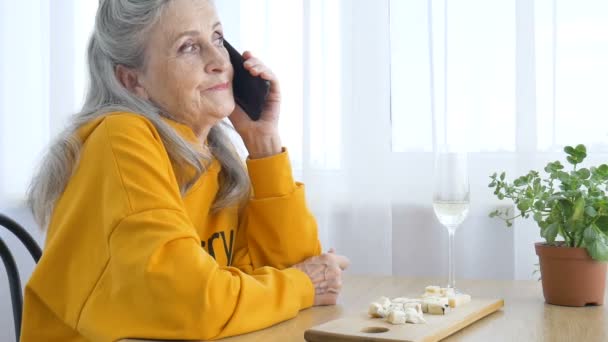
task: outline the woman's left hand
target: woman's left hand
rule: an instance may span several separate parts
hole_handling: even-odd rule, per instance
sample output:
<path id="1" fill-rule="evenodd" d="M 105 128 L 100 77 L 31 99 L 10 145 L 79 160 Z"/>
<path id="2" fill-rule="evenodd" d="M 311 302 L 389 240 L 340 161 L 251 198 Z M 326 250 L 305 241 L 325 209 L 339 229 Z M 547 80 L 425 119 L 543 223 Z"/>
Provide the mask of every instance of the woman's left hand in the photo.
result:
<path id="1" fill-rule="evenodd" d="M 270 82 L 270 89 L 263 109 L 259 120 L 254 121 L 237 105 L 229 118 L 237 131 L 242 138 L 249 153 L 249 157 L 252 159 L 262 158 L 277 154 L 282 151 L 282 146 L 278 130 L 278 124 L 281 100 L 279 83 L 273 72 L 257 58 L 252 55 L 248 50 L 242 55 L 245 60 L 244 67 L 254 76 L 258 76 Z"/>

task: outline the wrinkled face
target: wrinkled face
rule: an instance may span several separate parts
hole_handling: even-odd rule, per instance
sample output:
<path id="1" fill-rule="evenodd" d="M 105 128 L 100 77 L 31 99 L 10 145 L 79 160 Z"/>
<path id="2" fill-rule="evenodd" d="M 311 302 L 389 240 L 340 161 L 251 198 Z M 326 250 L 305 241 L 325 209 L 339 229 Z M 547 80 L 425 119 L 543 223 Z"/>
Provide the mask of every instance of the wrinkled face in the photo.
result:
<path id="1" fill-rule="evenodd" d="M 174 0 L 169 2 L 161 18 L 151 32 L 146 52 L 146 66 L 139 78 L 147 94 L 148 98 L 175 119 L 190 126 L 197 134 L 231 114 L 235 106 L 232 90 L 232 81 L 233 71 L 227 51 L 223 45 L 223 30 L 212 2 L 207 0 Z"/>

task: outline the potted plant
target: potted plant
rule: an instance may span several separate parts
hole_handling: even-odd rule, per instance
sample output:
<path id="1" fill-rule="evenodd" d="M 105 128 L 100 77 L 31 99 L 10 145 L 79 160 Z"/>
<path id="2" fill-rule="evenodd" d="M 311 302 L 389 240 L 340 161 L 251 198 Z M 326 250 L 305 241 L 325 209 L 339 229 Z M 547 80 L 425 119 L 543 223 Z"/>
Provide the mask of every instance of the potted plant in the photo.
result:
<path id="1" fill-rule="evenodd" d="M 505 173 L 491 175 L 489 187 L 494 189 L 494 194 L 500 199 L 511 199 L 517 210 L 496 210 L 490 213 L 490 217 L 498 217 L 504 220 L 508 226 L 512 226 L 513 220 L 519 217 L 526 218 L 533 217 L 540 229 L 540 235 L 546 242 L 535 244 L 536 253 L 539 257 L 541 276 L 544 296 L 547 303 L 569 306 L 602 305 L 604 301 L 606 274 L 606 263 L 608 256 L 608 165 L 604 164 L 588 168 L 578 168 L 587 156 L 585 145 L 579 145 L 575 147 L 568 146 L 564 148 L 568 163 L 572 165 L 571 171 L 564 171 L 564 165 L 558 161 L 548 163 L 544 170 L 547 176 L 543 178 L 538 171 L 533 171 L 510 182 L 506 180 Z"/>

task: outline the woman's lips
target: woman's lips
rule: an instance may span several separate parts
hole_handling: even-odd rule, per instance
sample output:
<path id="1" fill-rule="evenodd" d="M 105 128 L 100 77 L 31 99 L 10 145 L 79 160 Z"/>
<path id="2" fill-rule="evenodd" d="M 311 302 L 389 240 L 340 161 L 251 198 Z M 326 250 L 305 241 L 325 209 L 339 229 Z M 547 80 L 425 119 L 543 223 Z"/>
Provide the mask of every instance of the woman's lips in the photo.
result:
<path id="1" fill-rule="evenodd" d="M 229 88 L 230 84 L 230 82 L 227 82 L 223 83 L 217 84 L 205 90 L 210 91 L 221 91 L 226 90 Z"/>

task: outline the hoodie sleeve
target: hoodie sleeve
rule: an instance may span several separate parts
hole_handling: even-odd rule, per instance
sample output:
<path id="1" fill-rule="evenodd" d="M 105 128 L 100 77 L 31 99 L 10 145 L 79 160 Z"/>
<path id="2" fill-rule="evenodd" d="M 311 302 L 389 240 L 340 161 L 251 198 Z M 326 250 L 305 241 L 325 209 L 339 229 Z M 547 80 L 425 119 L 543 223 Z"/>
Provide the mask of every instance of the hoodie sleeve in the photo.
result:
<path id="1" fill-rule="evenodd" d="M 201 248 L 197 234 L 185 210 L 173 176 L 171 166 L 161 141 L 147 120 L 117 118 L 104 121 L 110 153 L 99 156 L 99 163 L 114 163 L 122 190 L 114 195 L 114 200 L 125 197 L 130 213 L 121 218 L 104 218 L 108 222 L 116 222 L 110 231 L 107 240 L 109 254 L 108 261 L 83 306 L 77 322 L 77 330 L 87 339 L 93 341 L 106 341 L 130 338 L 197 340 L 215 339 L 261 329 L 293 317 L 302 309 L 312 305 L 314 292 L 311 282 L 305 274 L 295 269 L 280 270 L 270 267 L 257 267 L 246 273 L 235 267 L 222 267 Z M 103 182 L 113 182 L 107 178 Z"/>
<path id="2" fill-rule="evenodd" d="M 265 266 L 270 266 L 280 269 L 284 269 L 311 257 L 321 254 L 321 245 L 319 241 L 316 221 L 306 204 L 304 184 L 294 181 L 287 151 L 284 148 L 282 153 L 270 157 L 258 159 L 247 159 L 247 166 L 253 189 L 253 196 L 250 200 L 244 212 L 240 225 L 241 233 L 237 234 L 237 242 L 235 246 L 235 256 L 233 264 L 237 267 L 251 263 L 253 269 Z M 239 235 L 246 236 L 246 241 L 238 241 Z"/>

